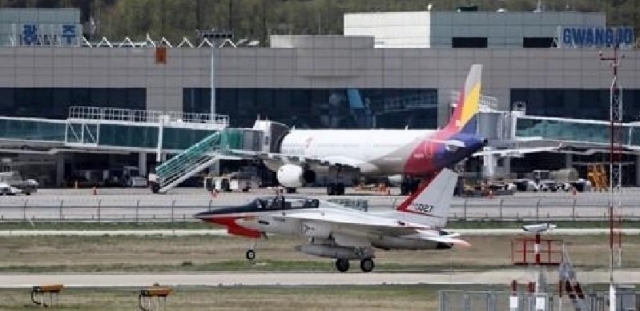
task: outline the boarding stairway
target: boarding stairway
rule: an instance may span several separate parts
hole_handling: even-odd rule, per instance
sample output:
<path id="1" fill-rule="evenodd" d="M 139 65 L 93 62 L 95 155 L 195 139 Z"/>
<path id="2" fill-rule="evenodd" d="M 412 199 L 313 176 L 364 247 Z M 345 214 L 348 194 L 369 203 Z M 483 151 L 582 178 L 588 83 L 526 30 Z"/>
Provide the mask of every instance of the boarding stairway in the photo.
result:
<path id="1" fill-rule="evenodd" d="M 256 151 L 261 146 L 262 132 L 250 129 L 227 128 L 211 134 L 192 146 L 156 167 L 155 178 L 154 182 L 158 185 L 152 187 L 153 193 L 164 193 L 191 177 L 210 167 L 218 161 L 222 159 L 235 158 L 226 155 L 228 150 L 247 150 Z"/>
<path id="2" fill-rule="evenodd" d="M 562 288 L 568 296 L 575 310 L 579 311 L 583 311 L 590 310 L 587 307 L 587 303 L 583 291 L 579 282 L 578 282 L 576 273 L 574 269 L 567 250 L 563 248 L 563 259 L 559 267 L 559 277 L 561 284 Z"/>

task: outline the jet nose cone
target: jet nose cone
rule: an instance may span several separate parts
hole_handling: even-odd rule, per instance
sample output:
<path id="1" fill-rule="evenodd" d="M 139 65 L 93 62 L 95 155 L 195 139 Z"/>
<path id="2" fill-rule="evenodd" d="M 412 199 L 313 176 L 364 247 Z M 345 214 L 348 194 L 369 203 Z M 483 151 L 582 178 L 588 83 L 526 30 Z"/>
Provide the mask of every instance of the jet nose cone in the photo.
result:
<path id="1" fill-rule="evenodd" d="M 209 211 L 205 212 L 196 213 L 193 217 L 197 219 L 203 220 L 207 219 L 212 215 Z"/>

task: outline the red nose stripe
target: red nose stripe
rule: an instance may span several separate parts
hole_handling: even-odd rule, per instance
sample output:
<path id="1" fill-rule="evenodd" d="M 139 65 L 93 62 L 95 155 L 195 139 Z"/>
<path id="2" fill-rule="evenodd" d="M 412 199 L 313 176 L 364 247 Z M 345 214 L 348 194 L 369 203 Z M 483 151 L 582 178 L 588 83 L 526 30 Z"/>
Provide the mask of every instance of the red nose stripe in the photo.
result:
<path id="1" fill-rule="evenodd" d="M 229 234 L 247 237 L 254 238 L 261 238 L 261 232 L 247 228 L 241 226 L 237 224 L 236 220 L 243 217 L 216 217 L 207 219 L 207 221 L 225 226 Z"/>

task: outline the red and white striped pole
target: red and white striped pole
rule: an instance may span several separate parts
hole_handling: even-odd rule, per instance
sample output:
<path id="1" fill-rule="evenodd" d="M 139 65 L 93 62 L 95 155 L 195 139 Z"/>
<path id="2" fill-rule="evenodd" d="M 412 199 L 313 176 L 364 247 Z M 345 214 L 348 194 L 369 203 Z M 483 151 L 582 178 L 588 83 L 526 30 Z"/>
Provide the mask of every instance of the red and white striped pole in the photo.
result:
<path id="1" fill-rule="evenodd" d="M 533 289 L 532 289 L 534 293 L 539 293 L 541 290 L 541 280 L 542 274 L 540 248 L 541 241 L 541 237 L 540 232 L 536 233 L 534 249 L 536 266 L 538 270 L 536 281 Z"/>
<path id="2" fill-rule="evenodd" d="M 512 280 L 511 287 L 511 295 L 509 301 L 509 310 L 511 311 L 515 311 L 519 310 L 519 300 L 518 289 L 517 287 L 518 285 L 516 280 Z"/>
<path id="3" fill-rule="evenodd" d="M 540 250 L 541 239 L 541 235 L 538 233 L 536 233 L 534 249 L 535 258 L 535 262 L 538 267 L 541 263 Z"/>

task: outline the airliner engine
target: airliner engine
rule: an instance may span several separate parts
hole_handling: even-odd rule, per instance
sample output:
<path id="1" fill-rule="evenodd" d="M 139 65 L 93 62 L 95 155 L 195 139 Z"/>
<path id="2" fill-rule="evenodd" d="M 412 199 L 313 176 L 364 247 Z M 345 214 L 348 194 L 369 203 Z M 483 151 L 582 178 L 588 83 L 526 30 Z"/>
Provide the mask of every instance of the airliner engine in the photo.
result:
<path id="1" fill-rule="evenodd" d="M 281 185 L 285 187 L 296 188 L 301 187 L 308 183 L 311 183 L 315 181 L 316 175 L 314 171 L 310 170 L 305 170 L 301 167 L 297 165 L 291 164 L 285 164 L 280 167 L 277 172 L 277 177 L 278 181 Z"/>

